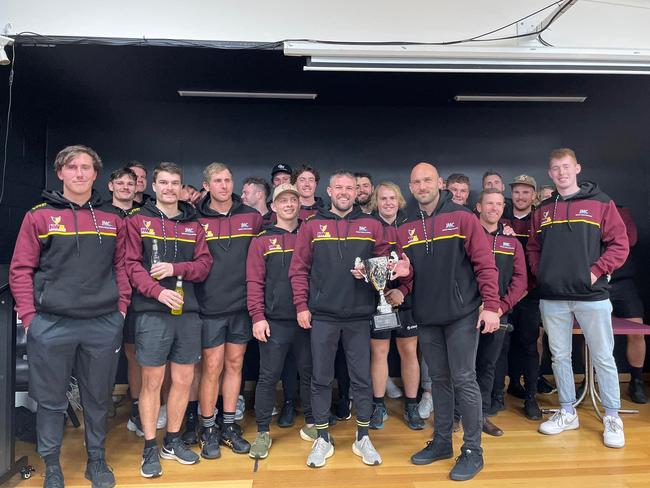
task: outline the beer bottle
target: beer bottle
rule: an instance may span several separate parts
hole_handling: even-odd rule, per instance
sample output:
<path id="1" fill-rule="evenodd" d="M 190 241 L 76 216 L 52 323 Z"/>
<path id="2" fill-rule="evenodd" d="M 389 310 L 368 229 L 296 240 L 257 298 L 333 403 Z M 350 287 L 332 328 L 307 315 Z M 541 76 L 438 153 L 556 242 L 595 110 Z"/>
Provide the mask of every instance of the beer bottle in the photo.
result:
<path id="1" fill-rule="evenodd" d="M 184 293 L 183 289 L 182 276 L 177 276 L 176 286 L 174 291 L 181 295 L 184 299 Z M 182 305 L 178 308 L 171 309 L 171 314 L 174 315 L 181 315 L 183 310 L 183 305 L 181 304 Z"/>
<path id="2" fill-rule="evenodd" d="M 156 239 L 152 239 L 152 245 L 151 262 L 151 266 L 161 262 L 162 261 L 159 252 L 158 247 L 158 243 Z M 159 279 L 156 275 L 152 277 L 157 280 Z"/>

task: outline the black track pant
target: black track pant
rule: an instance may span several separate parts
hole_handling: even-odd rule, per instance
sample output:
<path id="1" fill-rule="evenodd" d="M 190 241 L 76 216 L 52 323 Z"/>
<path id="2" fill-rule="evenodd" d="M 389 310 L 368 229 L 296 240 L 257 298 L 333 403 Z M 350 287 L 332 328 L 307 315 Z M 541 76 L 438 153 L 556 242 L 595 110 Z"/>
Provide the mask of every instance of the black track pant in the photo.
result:
<path id="1" fill-rule="evenodd" d="M 462 420 L 464 433 L 464 447 L 481 452 L 482 411 L 481 402 L 481 394 L 476 379 L 475 366 L 479 335 L 476 325 L 478 317 L 478 310 L 448 325 L 423 325 L 418 327 L 418 341 L 424 358 L 429 368 L 432 384 L 432 392 L 434 411 L 434 439 L 448 444 L 452 443 L 454 408 L 454 398 L 456 400 Z"/>
<path id="2" fill-rule="evenodd" d="M 329 423 L 335 359 L 338 346 L 341 339 L 347 362 L 358 420 L 364 422 L 369 421 L 372 414 L 372 393 L 370 371 L 370 320 L 352 321 L 340 321 L 313 319 L 311 334 L 313 372 L 311 389 L 312 395 L 312 408 L 316 424 L 325 424 Z"/>
<path id="3" fill-rule="evenodd" d="M 524 379 L 524 385 L 528 396 L 534 397 L 536 393 L 539 370 L 539 357 L 537 345 L 541 321 L 541 316 L 539 308 L 539 299 L 526 297 L 517 304 L 510 315 L 510 320 L 514 327 L 512 334 L 509 355 L 511 380 L 518 380 L 523 373 Z"/>
<path id="4" fill-rule="evenodd" d="M 107 427 L 107 417 L 112 401 L 112 391 L 122 340 L 123 316 L 117 312 L 89 319 L 78 319 L 48 314 L 37 314 L 30 325 L 27 338 L 27 350 L 29 365 L 29 395 L 38 403 L 37 418 L 37 449 L 40 456 L 59 455 L 64 431 L 64 415 L 68 404 L 67 393 L 70 377 L 73 371 L 78 381 L 82 406 L 84 410 L 85 443 L 89 458 L 95 458 L 103 454 Z"/>
<path id="5" fill-rule="evenodd" d="M 275 401 L 276 385 L 281 376 L 287 355 L 291 350 L 295 356 L 300 376 L 300 383 L 302 408 L 306 423 L 314 423 L 311 408 L 311 377 L 312 365 L 310 335 L 310 331 L 300 328 L 296 321 L 277 321 L 269 320 L 269 324 L 271 333 L 266 342 L 259 342 L 259 357 L 260 361 L 259 376 L 256 387 L 255 398 L 255 411 L 258 428 L 268 429 L 271 422 L 273 409 Z"/>
<path id="6" fill-rule="evenodd" d="M 482 404 L 482 409 L 484 413 L 489 410 L 491 405 L 492 393 L 495 376 L 495 367 L 500 355 L 504 339 L 506 332 L 500 329 L 493 333 L 481 334 L 480 336 L 476 360 L 476 371 L 477 381 L 481 392 Z"/>

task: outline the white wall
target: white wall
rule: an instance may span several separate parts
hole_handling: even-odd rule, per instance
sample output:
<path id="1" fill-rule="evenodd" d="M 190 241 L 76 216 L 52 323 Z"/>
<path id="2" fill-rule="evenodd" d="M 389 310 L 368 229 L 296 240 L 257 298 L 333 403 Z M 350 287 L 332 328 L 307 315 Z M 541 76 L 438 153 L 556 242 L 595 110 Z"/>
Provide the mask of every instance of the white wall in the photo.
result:
<path id="1" fill-rule="evenodd" d="M 1 0 L 0 5 L 0 30 L 10 35 L 30 31 L 45 35 L 122 38 L 155 38 L 268 42 L 291 38 L 358 41 L 443 41 L 474 36 L 511 22 L 549 4 L 552 0 L 410 0 L 393 1 L 381 0 L 275 0 L 226 1 L 222 0 L 116 0 L 110 1 L 84 0 Z M 561 46 L 650 48 L 650 0 L 579 0 L 544 36 L 549 43 Z M 537 17 L 542 20 L 550 10 Z M 515 30 L 510 29 L 503 34 L 513 34 Z"/>

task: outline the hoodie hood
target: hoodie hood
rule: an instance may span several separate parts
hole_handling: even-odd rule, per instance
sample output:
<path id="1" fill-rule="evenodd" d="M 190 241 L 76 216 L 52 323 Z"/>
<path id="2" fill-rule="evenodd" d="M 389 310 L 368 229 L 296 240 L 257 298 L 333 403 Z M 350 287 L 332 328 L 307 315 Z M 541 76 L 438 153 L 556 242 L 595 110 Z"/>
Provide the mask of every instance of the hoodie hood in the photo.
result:
<path id="1" fill-rule="evenodd" d="M 179 222 L 184 222 L 192 220 L 196 217 L 196 210 L 188 203 L 181 201 L 178 202 L 179 214 L 170 218 L 165 215 L 156 205 L 156 200 L 150 199 L 141 207 L 140 214 L 159 218 L 162 216 L 169 220 L 173 220 Z"/>
<path id="2" fill-rule="evenodd" d="M 553 192 L 550 198 L 555 199 L 558 197 L 562 198 L 565 200 L 577 200 L 582 199 L 591 198 L 602 193 L 597 183 L 588 180 L 584 180 L 579 183 L 579 191 L 575 194 L 569 197 L 564 198 L 560 196 L 557 190 Z"/>
<path id="3" fill-rule="evenodd" d="M 353 205 L 352 209 L 345 217 L 341 217 L 338 215 L 332 212 L 329 208 L 323 207 L 318 208 L 316 215 L 318 217 L 326 219 L 341 220 L 349 220 L 360 217 L 367 216 L 358 205 Z"/>
<path id="4" fill-rule="evenodd" d="M 306 210 L 316 210 L 325 206 L 325 204 L 322 198 L 320 197 L 315 197 L 315 201 L 314 204 L 310 205 L 301 205 L 301 209 L 302 208 Z"/>
<path id="5" fill-rule="evenodd" d="M 46 190 L 42 192 L 42 196 L 45 202 L 57 208 L 71 208 L 69 207 L 83 208 L 90 205 L 96 208 L 100 206 L 103 202 L 100 194 L 93 188 L 90 198 L 87 203 L 81 206 L 67 199 L 61 191 L 52 191 Z"/>

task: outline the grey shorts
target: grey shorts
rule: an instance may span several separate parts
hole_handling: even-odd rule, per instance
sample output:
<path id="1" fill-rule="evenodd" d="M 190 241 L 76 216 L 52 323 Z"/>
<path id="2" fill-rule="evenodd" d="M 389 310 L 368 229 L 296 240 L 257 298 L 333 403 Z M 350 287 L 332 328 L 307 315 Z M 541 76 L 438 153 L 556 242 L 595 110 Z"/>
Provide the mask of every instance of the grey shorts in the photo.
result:
<path id="1" fill-rule="evenodd" d="M 237 312 L 230 314 L 216 317 L 212 316 L 202 316 L 202 347 L 206 349 L 220 346 L 227 342 L 237 344 L 247 344 L 252 338 L 252 322 L 250 317 L 247 312 Z"/>
<path id="2" fill-rule="evenodd" d="M 169 361 L 179 364 L 193 364 L 199 362 L 201 358 L 201 321 L 197 313 L 184 313 L 178 317 L 165 312 L 144 312 L 136 315 L 135 322 L 135 335 L 136 361 L 143 366 L 162 366 Z"/>

